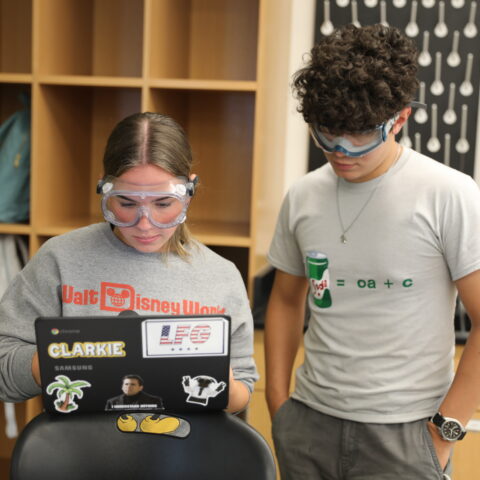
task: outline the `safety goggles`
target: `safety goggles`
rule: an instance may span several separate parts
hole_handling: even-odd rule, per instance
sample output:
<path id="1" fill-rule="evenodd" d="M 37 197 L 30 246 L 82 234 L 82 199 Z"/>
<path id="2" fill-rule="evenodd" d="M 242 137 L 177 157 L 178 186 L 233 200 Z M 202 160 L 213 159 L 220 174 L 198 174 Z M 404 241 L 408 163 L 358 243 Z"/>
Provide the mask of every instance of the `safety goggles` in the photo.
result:
<path id="1" fill-rule="evenodd" d="M 340 136 L 335 136 L 326 132 L 324 129 L 314 124 L 310 124 L 310 132 L 314 141 L 316 146 L 329 153 L 340 152 L 351 157 L 358 157 L 363 156 L 379 147 L 382 143 L 386 141 L 387 137 L 393 126 L 398 116 L 395 116 L 382 124 L 369 131 L 356 134 L 347 134 Z"/>
<path id="2" fill-rule="evenodd" d="M 373 151 L 385 142 L 393 126 L 398 118 L 398 114 L 373 129 L 365 132 L 336 136 L 328 133 L 325 128 L 314 124 L 310 124 L 310 132 L 316 146 L 329 153 L 340 152 L 350 157 L 358 157 L 363 156 Z M 419 102 L 413 101 L 407 106 L 421 108 L 426 108 L 426 105 Z"/>
<path id="3" fill-rule="evenodd" d="M 194 193 L 198 177 L 191 181 L 181 177 L 176 178 L 171 181 L 154 185 L 141 185 L 125 182 L 115 177 L 108 177 L 97 184 L 97 193 L 102 193 L 102 211 L 106 221 L 118 227 L 131 227 L 136 225 L 144 215 L 153 226 L 160 228 L 171 228 L 185 221 L 187 209 L 191 198 Z"/>

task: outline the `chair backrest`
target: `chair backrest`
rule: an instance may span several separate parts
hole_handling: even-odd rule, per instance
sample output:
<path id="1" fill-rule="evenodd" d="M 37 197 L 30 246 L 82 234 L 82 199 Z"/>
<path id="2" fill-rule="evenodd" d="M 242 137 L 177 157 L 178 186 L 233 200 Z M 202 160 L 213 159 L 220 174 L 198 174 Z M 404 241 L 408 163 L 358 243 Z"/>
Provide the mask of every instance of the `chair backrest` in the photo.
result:
<path id="1" fill-rule="evenodd" d="M 121 416 L 113 411 L 95 414 L 51 415 L 44 412 L 31 421 L 22 432 L 15 446 L 11 461 L 11 480 L 54 480 L 58 479 L 81 480 L 121 480 L 144 479 L 175 480 L 276 480 L 275 464 L 271 450 L 261 435 L 244 421 L 224 412 L 181 415 L 169 415 L 154 416 L 144 413 Z"/>

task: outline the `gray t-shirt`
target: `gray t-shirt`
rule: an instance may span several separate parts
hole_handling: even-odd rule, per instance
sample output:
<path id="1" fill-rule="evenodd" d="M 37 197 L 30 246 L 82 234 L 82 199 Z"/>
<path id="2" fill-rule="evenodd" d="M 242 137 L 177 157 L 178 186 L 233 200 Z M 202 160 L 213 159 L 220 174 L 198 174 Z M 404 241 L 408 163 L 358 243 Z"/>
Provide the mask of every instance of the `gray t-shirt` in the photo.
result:
<path id="1" fill-rule="evenodd" d="M 253 322 L 248 299 L 242 278 L 234 264 L 218 255 L 203 245 L 194 241 L 188 261 L 173 254 L 163 257 L 157 253 L 142 253 L 125 244 L 115 236 L 107 222 L 88 226 L 48 240 L 13 281 L 5 293 L 0 304 L 0 399 L 4 401 L 22 401 L 41 392 L 31 376 L 31 360 L 35 349 L 34 320 L 40 316 L 118 315 L 122 310 L 132 310 L 141 315 L 156 314 L 228 314 L 232 318 L 231 363 L 235 378 L 244 382 L 251 391 L 258 376 L 253 358 Z"/>
<path id="2" fill-rule="evenodd" d="M 284 200 L 268 259 L 274 267 L 290 274 L 309 277 L 310 287 L 308 299 L 310 313 L 309 326 L 305 336 L 305 363 L 297 371 L 294 397 L 315 409 L 334 416 L 360 422 L 391 423 L 414 421 L 432 414 L 441 402 L 453 378 L 455 281 L 480 268 L 480 190 L 472 178 L 404 147 L 402 157 L 385 175 L 371 181 L 357 184 L 338 179 L 328 164 L 308 174 L 293 185 Z M 347 233 L 347 244 L 342 244 L 338 205 L 344 228 L 348 227 L 363 208 Z M 312 266 L 306 263 L 308 252 L 314 258 Z M 325 260 L 329 261 L 325 274 Z"/>

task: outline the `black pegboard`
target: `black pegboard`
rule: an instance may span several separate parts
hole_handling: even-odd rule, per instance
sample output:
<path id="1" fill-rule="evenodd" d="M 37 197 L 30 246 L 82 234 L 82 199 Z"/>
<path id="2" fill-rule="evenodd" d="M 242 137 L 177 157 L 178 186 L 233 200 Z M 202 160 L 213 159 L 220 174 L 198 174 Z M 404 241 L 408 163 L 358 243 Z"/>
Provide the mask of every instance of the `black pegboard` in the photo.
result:
<path id="1" fill-rule="evenodd" d="M 315 19 L 315 42 L 322 38 L 321 27 L 325 26 L 326 14 L 330 13 L 331 24 L 336 27 L 355 21 L 355 9 L 359 25 L 365 25 L 378 23 L 385 19 L 388 24 L 399 28 L 417 43 L 420 53 L 424 50 L 424 32 L 428 32 L 428 51 L 431 58 L 430 64 L 419 68 L 419 80 L 425 83 L 425 101 L 427 108 L 428 120 L 424 123 L 416 122 L 413 111 L 407 125 L 408 133 L 412 147 L 437 160 L 473 176 L 475 159 L 477 120 L 478 114 L 480 70 L 479 66 L 480 48 L 480 36 L 478 31 L 471 37 L 466 36 L 465 27 L 473 21 L 473 30 L 478 30 L 477 17 L 477 2 L 470 0 L 451 0 L 447 1 L 431 0 L 390 0 L 386 1 L 364 0 L 317 0 Z M 456 144 L 461 136 L 462 105 L 467 105 L 466 139 L 470 147 L 466 153 L 457 153 Z M 437 107 L 437 136 L 440 143 L 440 150 L 433 152 L 426 147 L 432 134 L 432 107 L 435 103 Z M 453 109 L 456 119 L 454 124 L 445 123 L 443 116 L 449 105 L 450 84 L 455 85 L 455 99 Z M 472 93 L 466 97 L 460 91 L 460 87 L 465 79 L 468 54 L 473 56 L 470 79 Z M 323 154 L 310 142 L 309 171 L 325 163 Z M 443 86 L 443 93 L 436 95 L 431 92 L 431 86 L 436 78 L 436 60 L 437 52 L 441 54 L 440 71 L 440 80 Z M 455 32 L 458 31 L 458 55 L 460 62 L 458 66 L 449 66 L 447 59 L 453 48 Z M 441 29 L 436 28 L 441 19 L 442 11 L 447 34 L 441 38 L 436 33 L 443 33 Z M 445 134 L 450 135 L 450 147 L 448 156 L 445 148 Z M 417 24 L 418 32 L 414 37 L 412 33 L 412 19 Z M 396 137 L 400 142 L 406 141 L 403 131 Z M 386 14 L 382 17 L 382 9 Z"/>

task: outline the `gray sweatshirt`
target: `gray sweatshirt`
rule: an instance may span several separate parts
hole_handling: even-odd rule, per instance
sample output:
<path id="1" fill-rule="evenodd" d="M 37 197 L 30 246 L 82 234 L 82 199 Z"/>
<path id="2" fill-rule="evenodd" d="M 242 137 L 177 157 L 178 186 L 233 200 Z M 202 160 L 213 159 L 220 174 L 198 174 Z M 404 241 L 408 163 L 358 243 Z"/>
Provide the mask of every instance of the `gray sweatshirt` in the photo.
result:
<path id="1" fill-rule="evenodd" d="M 253 323 L 248 299 L 242 278 L 234 264 L 218 255 L 203 245 L 195 242 L 190 247 L 191 254 L 186 261 L 172 253 L 166 257 L 156 253 L 142 253 L 125 244 L 114 235 L 108 223 L 99 223 L 49 239 L 11 283 L 0 303 L 0 401 L 22 401 L 41 393 L 31 374 L 32 356 L 36 350 L 34 327 L 34 320 L 40 316 L 118 315 L 122 310 L 132 310 L 141 315 L 156 314 L 229 314 L 232 320 L 231 363 L 235 378 L 244 382 L 251 391 L 258 376 L 253 357 Z"/>

